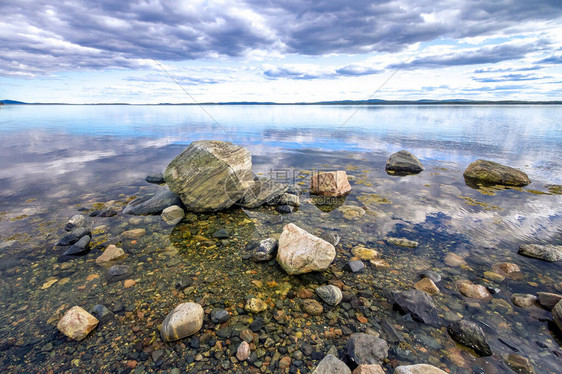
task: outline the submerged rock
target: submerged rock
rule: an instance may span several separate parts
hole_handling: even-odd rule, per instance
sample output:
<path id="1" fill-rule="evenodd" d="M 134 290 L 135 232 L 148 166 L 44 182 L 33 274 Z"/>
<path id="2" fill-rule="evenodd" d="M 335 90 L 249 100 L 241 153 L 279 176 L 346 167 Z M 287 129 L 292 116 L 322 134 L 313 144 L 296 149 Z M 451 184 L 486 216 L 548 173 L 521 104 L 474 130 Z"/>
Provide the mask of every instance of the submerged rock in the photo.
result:
<path id="1" fill-rule="evenodd" d="M 122 248 L 119 248 L 112 244 L 111 243 L 97 259 L 96 257 L 96 264 L 101 265 L 109 263 L 113 261 L 119 260 L 125 256 L 125 253 Z"/>
<path id="2" fill-rule="evenodd" d="M 241 199 L 254 184 L 252 169 L 251 154 L 247 149 L 229 142 L 219 141 L 194 141 L 166 167 L 164 177 L 171 191 L 178 195 L 188 210 L 197 212 L 216 211 L 229 208 Z"/>
<path id="3" fill-rule="evenodd" d="M 552 312 L 553 319 L 561 332 L 562 330 L 562 301 L 560 301 L 553 307 Z"/>
<path id="4" fill-rule="evenodd" d="M 528 359 L 519 355 L 512 353 L 502 355 L 505 362 L 515 373 L 528 374 L 536 374 L 533 366 Z"/>
<path id="5" fill-rule="evenodd" d="M 103 305 L 99 304 L 96 304 L 90 311 L 91 314 L 101 322 L 107 321 L 111 316 L 112 314 L 110 310 L 109 312 L 109 309 Z"/>
<path id="6" fill-rule="evenodd" d="M 312 316 L 321 315 L 323 312 L 323 306 L 317 301 L 313 299 L 306 299 L 301 303 L 303 303 L 303 307 L 307 314 L 312 315 Z"/>
<path id="7" fill-rule="evenodd" d="M 537 292 L 537 295 L 539 304 L 548 310 L 552 310 L 557 303 L 561 300 L 562 300 L 562 295 L 553 293 L 541 292 Z"/>
<path id="8" fill-rule="evenodd" d="M 416 241 L 409 240 L 405 238 L 386 237 L 385 240 L 390 244 L 398 246 L 413 248 L 415 248 L 418 246 L 418 242 Z"/>
<path id="9" fill-rule="evenodd" d="M 149 183 L 157 184 L 161 184 L 165 183 L 164 177 L 163 173 L 154 173 L 156 174 L 151 174 L 147 176 L 146 175 L 145 181 Z"/>
<path id="10" fill-rule="evenodd" d="M 288 214 L 293 212 L 294 208 L 293 206 L 287 205 L 280 205 L 276 207 L 276 211 L 282 214 Z"/>
<path id="11" fill-rule="evenodd" d="M 237 204 L 245 208 L 256 208 L 267 203 L 270 204 L 276 204 L 288 188 L 288 186 L 280 183 L 278 183 L 266 178 L 256 178 L 253 184 L 246 192 Z M 281 205 L 288 205 L 286 204 L 278 203 Z"/>
<path id="12" fill-rule="evenodd" d="M 525 186 L 531 182 L 526 174 L 522 171 L 487 160 L 477 160 L 470 164 L 464 172 L 463 175 L 468 184 L 480 183 L 487 185 Z"/>
<path id="13" fill-rule="evenodd" d="M 346 353 L 350 360 L 352 362 L 357 365 L 366 364 L 378 364 L 388 357 L 388 350 L 389 348 L 387 342 L 383 339 L 379 338 L 363 333 L 353 333 L 350 337 L 346 346 Z"/>
<path id="14" fill-rule="evenodd" d="M 83 237 L 90 234 L 91 233 L 89 229 L 85 227 L 79 227 L 74 229 L 69 233 L 63 236 L 56 245 L 61 246 L 68 246 L 74 244 L 80 240 Z"/>
<path id="15" fill-rule="evenodd" d="M 484 299 L 491 298 L 491 294 L 483 285 L 475 284 L 468 280 L 462 280 L 458 282 L 457 287 L 460 293 L 467 297 L 471 298 L 480 299 Z"/>
<path id="16" fill-rule="evenodd" d="M 181 206 L 182 204 L 181 199 L 175 194 L 165 187 L 161 187 L 155 194 L 140 197 L 130 202 L 123 211 L 124 214 L 137 215 L 156 215 L 161 214 L 164 209 L 174 205 Z"/>
<path id="17" fill-rule="evenodd" d="M 87 254 L 90 250 L 88 246 L 88 243 L 89 245 L 91 239 L 89 235 L 86 235 L 81 238 L 74 244 L 67 249 L 63 254 L 63 256 L 79 256 Z"/>
<path id="18" fill-rule="evenodd" d="M 528 244 L 524 244 L 519 247 L 518 253 L 525 256 L 530 257 L 536 258 L 547 261 L 552 262 L 562 261 L 562 245 L 550 245 Z"/>
<path id="19" fill-rule="evenodd" d="M 263 301 L 260 299 L 256 298 L 252 298 L 246 301 L 245 308 L 246 310 L 252 313 L 259 313 L 265 311 L 267 308 L 267 304 Z"/>
<path id="20" fill-rule="evenodd" d="M 432 365 L 426 364 L 419 364 L 415 365 L 399 366 L 395 368 L 394 374 L 446 374 L 448 373 Z"/>
<path id="21" fill-rule="evenodd" d="M 230 313 L 224 309 L 216 308 L 211 311 L 210 318 L 213 323 L 218 324 L 224 323 L 230 319 Z"/>
<path id="22" fill-rule="evenodd" d="M 130 270 L 129 266 L 125 265 L 112 265 L 108 270 L 107 274 L 107 278 L 108 282 L 113 282 L 120 281 L 126 279 L 130 272 Z"/>
<path id="23" fill-rule="evenodd" d="M 458 342 L 472 349 L 480 356 L 491 356 L 492 352 L 485 338 L 485 335 L 482 329 L 476 323 L 466 320 L 462 320 L 460 321 L 451 323 L 447 329 L 448 332 L 451 337 Z"/>
<path id="24" fill-rule="evenodd" d="M 441 293 L 440 292 L 440 290 L 430 278 L 422 278 L 422 279 L 414 284 L 414 288 L 425 292 L 429 295 L 433 295 Z"/>
<path id="25" fill-rule="evenodd" d="M 419 173 L 425 169 L 423 165 L 416 156 L 405 150 L 401 150 L 391 155 L 388 159 L 385 167 L 386 171 L 394 172 L 402 174 L 415 174 Z"/>
<path id="26" fill-rule="evenodd" d="M 67 231 L 71 231 L 77 228 L 85 227 L 89 225 L 90 221 L 87 217 L 81 214 L 77 214 L 77 215 L 72 216 L 67 223 L 65 227 L 66 232 Z"/>
<path id="27" fill-rule="evenodd" d="M 329 305 L 334 306 L 338 305 L 341 301 L 343 296 L 341 291 L 338 287 L 331 285 L 324 285 L 326 286 L 317 287 L 315 290 L 319 297 L 325 302 Z"/>
<path id="28" fill-rule="evenodd" d="M 343 362 L 334 356 L 328 353 L 319 363 L 315 369 L 311 374 L 351 374 L 350 368 Z"/>
<path id="29" fill-rule="evenodd" d="M 318 236 L 322 239 L 326 241 L 334 246 L 338 245 L 340 241 L 340 237 L 338 233 L 333 231 L 329 231 L 325 230 L 321 235 Z"/>
<path id="30" fill-rule="evenodd" d="M 347 194 L 352 190 L 348 180 L 347 175 L 345 171 L 339 170 L 340 171 L 322 172 L 314 173 L 311 178 L 310 190 L 311 194 L 327 196 L 342 196 Z"/>
<path id="31" fill-rule="evenodd" d="M 71 339 L 79 341 L 84 339 L 97 325 L 99 323 L 98 319 L 79 306 L 75 306 L 68 310 L 56 326 L 58 330 Z"/>
<path id="32" fill-rule="evenodd" d="M 177 224 L 184 218 L 185 214 L 184 210 L 179 206 L 177 205 L 173 205 L 166 208 L 162 211 L 161 218 L 169 225 L 174 226 Z"/>
<path id="33" fill-rule="evenodd" d="M 393 295 L 394 303 L 403 313 L 411 315 L 413 319 L 417 320 L 429 325 L 436 327 L 440 325 L 436 307 L 435 306 L 431 297 L 424 292 L 416 289 L 406 291 L 396 292 Z"/>
<path id="34" fill-rule="evenodd" d="M 420 274 L 420 278 L 427 278 L 431 279 L 434 283 L 438 283 L 440 282 L 442 278 L 440 274 L 430 270 L 426 271 L 425 271 Z"/>
<path id="35" fill-rule="evenodd" d="M 513 304 L 517 306 L 526 308 L 529 307 L 536 305 L 536 304 L 538 300 L 537 296 L 531 294 L 527 294 L 515 293 L 516 294 L 512 294 L 510 298 Z"/>
<path id="36" fill-rule="evenodd" d="M 353 261 L 349 261 L 347 265 L 350 271 L 354 273 L 359 273 L 364 271 L 365 269 L 365 265 L 362 261 L 358 260 L 351 260 Z"/>
<path id="37" fill-rule="evenodd" d="M 299 207 L 300 205 L 300 200 L 299 196 L 292 194 L 287 193 L 283 193 L 275 202 L 275 204 L 282 205 L 289 205 L 295 207 Z"/>
<path id="38" fill-rule="evenodd" d="M 200 304 L 189 302 L 180 304 L 168 314 L 162 323 L 160 332 L 163 340 L 167 342 L 178 340 L 196 333 L 203 327 L 204 310 Z"/>
<path id="39" fill-rule="evenodd" d="M 250 346 L 247 341 L 242 341 L 240 345 L 238 346 L 236 354 L 236 358 L 241 362 L 247 360 L 249 357 L 251 352 L 250 350 Z"/>
<path id="40" fill-rule="evenodd" d="M 295 225 L 291 223 L 285 226 L 279 240 L 279 247 L 277 255 L 277 261 L 288 274 L 301 274 L 316 271 L 323 270 L 329 267 L 337 254 L 333 245 L 311 234 Z"/>
<path id="41" fill-rule="evenodd" d="M 274 259 L 277 253 L 278 245 L 278 241 L 273 238 L 269 238 L 260 241 L 258 246 L 253 250 L 252 255 L 252 260 L 255 262 L 259 262 L 268 261 Z"/>

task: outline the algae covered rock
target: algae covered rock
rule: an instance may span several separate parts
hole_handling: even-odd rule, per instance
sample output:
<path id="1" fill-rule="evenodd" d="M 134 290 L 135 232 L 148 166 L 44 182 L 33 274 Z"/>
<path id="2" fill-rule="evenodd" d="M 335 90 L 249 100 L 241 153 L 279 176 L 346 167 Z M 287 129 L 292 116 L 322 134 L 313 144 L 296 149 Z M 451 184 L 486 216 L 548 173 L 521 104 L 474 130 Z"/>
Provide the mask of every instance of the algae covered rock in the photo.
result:
<path id="1" fill-rule="evenodd" d="M 531 181 L 525 173 L 519 170 L 487 160 L 477 160 L 470 164 L 465 171 L 463 175 L 468 184 L 480 183 L 486 185 L 524 186 L 528 185 Z"/>
<path id="2" fill-rule="evenodd" d="M 170 162 L 165 171 L 164 176 L 166 182 L 171 191 L 179 196 L 188 210 L 198 212 L 223 210 L 229 208 L 245 196 L 247 190 L 253 186 L 252 164 L 250 152 L 245 148 L 229 142 L 219 141 L 194 141 L 183 152 Z"/>

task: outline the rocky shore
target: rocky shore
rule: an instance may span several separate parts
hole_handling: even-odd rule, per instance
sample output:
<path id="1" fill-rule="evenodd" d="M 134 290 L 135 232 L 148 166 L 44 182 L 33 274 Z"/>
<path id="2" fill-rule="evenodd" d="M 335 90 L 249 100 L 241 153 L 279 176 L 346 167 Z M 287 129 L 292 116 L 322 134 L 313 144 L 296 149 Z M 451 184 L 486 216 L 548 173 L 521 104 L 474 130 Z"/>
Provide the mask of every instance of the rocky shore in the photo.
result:
<path id="1" fill-rule="evenodd" d="M 32 354 L 49 362 L 47 372 L 128 372 L 337 373 L 454 373 L 487 372 L 555 373 L 555 366 L 519 354 L 536 346 L 544 354 L 559 355 L 562 324 L 562 283 L 555 267 L 547 267 L 543 275 L 532 272 L 526 259 L 555 266 L 562 258 L 562 245 L 521 242 L 519 248 L 475 249 L 470 252 L 449 250 L 467 245 L 460 237 L 438 247 L 419 227 L 389 236 L 370 234 L 378 218 L 368 206 L 388 203 L 382 198 L 372 198 L 360 207 L 339 202 L 353 192 L 354 184 L 343 169 L 311 174 L 303 188 L 254 175 L 249 151 L 227 142 L 196 141 L 171 162 L 163 174 L 146 177 L 148 182 L 163 184 L 152 194 L 108 202 L 88 209 L 58 224 L 65 232 L 51 241 L 52 251 L 58 254 L 49 277 L 36 276 L 40 292 L 84 292 L 86 296 L 51 300 L 42 307 L 47 316 L 40 329 L 49 339 L 32 340 L 27 336 L 3 336 L 0 353 L 17 350 L 22 357 Z M 486 188 L 491 185 L 522 186 L 531 182 L 524 173 L 498 164 L 476 161 L 463 173 L 468 184 Z M 390 156 L 384 169 L 393 177 L 416 175 L 426 169 L 415 156 L 403 150 Z M 25 368 L 26 363 L 4 359 L 4 367 Z M 514 316 L 533 321 L 529 327 L 513 321 Z M 536 336 L 533 328 L 547 338 L 531 342 L 526 336 Z M 510 291 L 516 288 L 530 290 L 526 293 Z M 548 330 L 538 322 L 549 320 Z M 317 197 L 333 198 L 315 203 Z"/>

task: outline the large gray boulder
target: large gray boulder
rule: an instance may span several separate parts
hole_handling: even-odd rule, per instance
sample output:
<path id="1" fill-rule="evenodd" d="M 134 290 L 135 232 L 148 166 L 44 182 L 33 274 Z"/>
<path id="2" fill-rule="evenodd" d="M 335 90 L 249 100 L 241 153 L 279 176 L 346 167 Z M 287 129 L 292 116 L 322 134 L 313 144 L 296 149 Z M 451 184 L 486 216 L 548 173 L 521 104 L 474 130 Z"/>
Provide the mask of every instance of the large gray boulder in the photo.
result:
<path id="1" fill-rule="evenodd" d="M 386 171 L 390 172 L 394 172 L 400 174 L 415 174 L 419 173 L 425 169 L 423 165 L 416 156 L 405 150 L 402 150 L 391 155 L 388 159 L 385 167 Z"/>
<path id="2" fill-rule="evenodd" d="M 188 210 L 198 212 L 223 210 L 229 208 L 242 198 L 254 184 L 252 173 L 251 153 L 245 148 L 229 142 L 217 141 L 195 141 L 171 162 L 165 170 L 164 177 L 171 191 L 179 196 Z"/>
<path id="3" fill-rule="evenodd" d="M 476 160 L 468 166 L 463 175 L 465 179 L 468 183 L 479 183 L 487 185 L 525 186 L 531 182 L 527 175 L 522 171 L 487 160 Z"/>
<path id="4" fill-rule="evenodd" d="M 333 245 L 311 234 L 295 225 L 291 223 L 284 227 L 283 231 L 279 239 L 279 246 L 277 256 L 277 261 L 288 274 L 300 274 L 327 269 L 335 258 L 336 252 Z"/>
<path id="5" fill-rule="evenodd" d="M 140 197 L 130 202 L 123 211 L 124 214 L 137 215 L 156 215 L 161 214 L 163 210 L 171 206 L 177 205 L 181 206 L 182 204 L 181 200 L 178 195 L 175 194 L 165 187 L 163 187 L 158 189 L 156 193 Z"/>

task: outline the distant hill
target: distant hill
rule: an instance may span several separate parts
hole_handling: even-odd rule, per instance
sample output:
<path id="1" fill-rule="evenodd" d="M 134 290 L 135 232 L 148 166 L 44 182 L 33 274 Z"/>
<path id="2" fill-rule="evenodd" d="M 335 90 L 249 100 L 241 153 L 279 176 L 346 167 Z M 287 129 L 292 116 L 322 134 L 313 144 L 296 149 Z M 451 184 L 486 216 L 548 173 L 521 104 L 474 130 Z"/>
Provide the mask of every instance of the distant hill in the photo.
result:
<path id="1" fill-rule="evenodd" d="M 19 101 L 11 100 L 7 100 L 7 99 L 5 100 L 0 100 L 0 103 L 5 104 L 27 104 L 27 103 Z"/>

